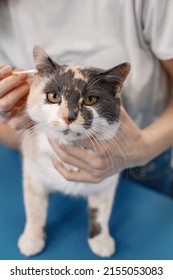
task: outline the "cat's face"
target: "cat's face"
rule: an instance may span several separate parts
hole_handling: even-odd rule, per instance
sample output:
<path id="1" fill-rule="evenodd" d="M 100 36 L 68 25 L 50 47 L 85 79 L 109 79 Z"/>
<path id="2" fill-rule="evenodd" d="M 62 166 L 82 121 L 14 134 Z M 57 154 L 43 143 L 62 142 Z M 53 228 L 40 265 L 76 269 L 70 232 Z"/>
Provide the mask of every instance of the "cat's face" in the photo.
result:
<path id="1" fill-rule="evenodd" d="M 115 133 L 118 126 L 120 109 L 120 100 L 119 93 L 123 83 L 130 70 L 130 65 L 125 63 L 106 71 L 99 69 L 74 66 L 59 65 L 50 59 L 43 49 L 39 46 L 35 46 L 34 51 L 34 56 L 36 67 L 38 71 L 32 85 L 27 104 L 27 111 L 29 115 L 38 125 L 39 129 L 45 131 L 51 139 L 58 139 L 66 142 L 89 137 L 93 137 L 101 140 L 105 139 L 112 138 Z"/>

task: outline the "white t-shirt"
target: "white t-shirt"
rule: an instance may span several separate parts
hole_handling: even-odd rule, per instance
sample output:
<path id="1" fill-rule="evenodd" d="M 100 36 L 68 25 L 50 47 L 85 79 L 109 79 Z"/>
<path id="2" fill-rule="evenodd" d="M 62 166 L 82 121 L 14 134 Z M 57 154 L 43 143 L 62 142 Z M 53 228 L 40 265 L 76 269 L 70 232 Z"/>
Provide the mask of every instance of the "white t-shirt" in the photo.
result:
<path id="1" fill-rule="evenodd" d="M 50 1 L 44 0 L 32 0 L 28 1 L 20 0 L 0 1 L 0 64 L 4 64 L 9 63 L 16 67 L 33 68 L 32 49 L 34 44 L 39 44 L 59 63 L 74 64 L 99 67 L 104 68 L 109 68 L 126 61 L 130 62 L 132 67 L 131 72 L 125 84 L 122 94 L 124 106 L 130 115 L 140 127 L 144 127 L 153 121 L 164 109 L 169 99 L 171 92 L 171 88 L 166 75 L 158 60 L 164 60 L 173 59 L 173 0 L 81 0 L 54 0 Z M 8 5 L 2 4 L 8 1 Z"/>

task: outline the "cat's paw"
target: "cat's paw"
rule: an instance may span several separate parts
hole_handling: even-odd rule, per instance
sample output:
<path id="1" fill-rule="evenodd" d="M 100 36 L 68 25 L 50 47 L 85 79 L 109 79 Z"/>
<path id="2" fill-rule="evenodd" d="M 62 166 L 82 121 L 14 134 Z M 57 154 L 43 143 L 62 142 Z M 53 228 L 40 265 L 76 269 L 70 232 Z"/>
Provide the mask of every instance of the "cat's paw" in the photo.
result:
<path id="1" fill-rule="evenodd" d="M 30 235 L 26 233 L 23 233 L 20 237 L 18 241 L 18 247 L 21 253 L 26 256 L 28 257 L 40 253 L 43 249 L 45 245 L 45 238 L 42 237 L 44 236 L 39 237 L 35 237 Z"/>
<path id="2" fill-rule="evenodd" d="M 107 235 L 108 236 L 104 236 L 101 234 L 91 239 L 88 239 L 88 242 L 91 249 L 95 254 L 101 257 L 110 257 L 115 253 L 115 249 L 116 245 L 115 241 L 111 236 Z"/>

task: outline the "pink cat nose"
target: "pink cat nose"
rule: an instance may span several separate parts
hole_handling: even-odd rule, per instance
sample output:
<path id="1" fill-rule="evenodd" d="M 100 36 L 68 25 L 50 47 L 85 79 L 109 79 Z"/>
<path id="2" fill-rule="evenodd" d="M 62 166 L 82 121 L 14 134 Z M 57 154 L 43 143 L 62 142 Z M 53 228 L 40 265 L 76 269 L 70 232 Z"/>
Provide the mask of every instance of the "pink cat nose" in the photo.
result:
<path id="1" fill-rule="evenodd" d="M 78 116 L 78 112 L 74 111 L 76 112 L 70 112 L 68 116 L 63 116 L 63 118 L 66 124 L 69 125 L 76 120 L 77 116 Z"/>
<path id="2" fill-rule="evenodd" d="M 65 117 L 63 118 L 66 124 L 69 125 L 76 119 L 76 117 L 72 117 L 68 116 L 70 117 Z"/>

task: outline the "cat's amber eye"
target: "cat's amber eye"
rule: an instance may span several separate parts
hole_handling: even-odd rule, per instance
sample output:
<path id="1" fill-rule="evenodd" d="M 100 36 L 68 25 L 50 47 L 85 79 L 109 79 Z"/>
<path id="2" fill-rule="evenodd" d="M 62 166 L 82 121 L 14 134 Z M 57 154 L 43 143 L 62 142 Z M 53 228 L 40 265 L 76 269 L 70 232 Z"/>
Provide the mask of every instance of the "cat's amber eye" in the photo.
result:
<path id="1" fill-rule="evenodd" d="M 56 103 L 60 104 L 61 102 L 61 98 L 58 94 L 54 93 L 50 93 L 52 92 L 48 93 L 47 94 L 47 100 L 51 103 L 58 104 Z"/>
<path id="2" fill-rule="evenodd" d="M 89 97 L 84 98 L 83 103 L 87 106 L 91 106 L 95 104 L 97 102 L 98 98 L 98 97 L 93 96 L 89 96 Z"/>

